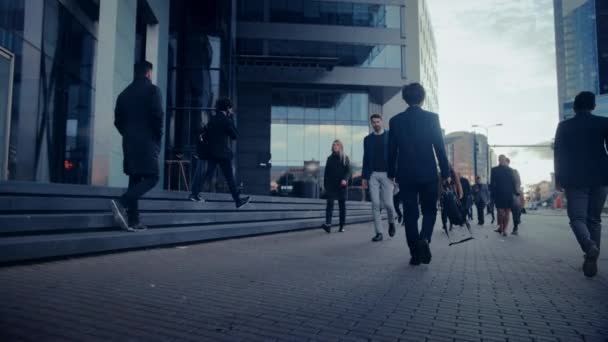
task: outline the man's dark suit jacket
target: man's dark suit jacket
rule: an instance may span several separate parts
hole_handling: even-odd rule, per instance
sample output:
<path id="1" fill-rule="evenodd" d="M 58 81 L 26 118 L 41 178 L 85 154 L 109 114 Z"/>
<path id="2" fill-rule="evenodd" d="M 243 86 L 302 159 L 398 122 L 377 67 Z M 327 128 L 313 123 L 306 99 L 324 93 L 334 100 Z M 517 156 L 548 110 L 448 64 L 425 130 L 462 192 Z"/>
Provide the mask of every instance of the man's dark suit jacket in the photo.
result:
<path id="1" fill-rule="evenodd" d="M 419 184 L 438 182 L 439 178 L 437 167 L 438 160 L 442 178 L 448 178 L 450 173 L 448 160 L 446 154 L 441 128 L 438 115 L 424 110 L 418 106 L 411 106 L 405 111 L 392 118 L 389 122 L 389 141 L 388 172 L 389 178 L 396 178 L 400 185 Z"/>
<path id="2" fill-rule="evenodd" d="M 596 116 L 589 113 L 579 113 L 575 117 L 561 122 L 558 126 L 556 133 L 554 145 L 554 158 L 556 183 L 564 187 L 587 187 L 608 185 L 608 155 L 606 151 L 606 143 L 608 139 L 608 118 Z"/>

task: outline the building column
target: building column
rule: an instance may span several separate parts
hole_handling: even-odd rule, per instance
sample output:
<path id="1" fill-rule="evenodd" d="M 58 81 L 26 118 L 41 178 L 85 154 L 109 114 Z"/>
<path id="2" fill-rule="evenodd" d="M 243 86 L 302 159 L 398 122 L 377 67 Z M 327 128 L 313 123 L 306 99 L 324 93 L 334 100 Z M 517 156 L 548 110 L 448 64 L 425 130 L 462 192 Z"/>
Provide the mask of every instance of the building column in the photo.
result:
<path id="1" fill-rule="evenodd" d="M 91 184 L 102 186 L 125 186 L 129 183 L 123 172 L 122 138 L 114 126 L 114 109 L 117 97 L 133 80 L 133 73 L 136 27 L 137 0 L 105 0 L 100 2 L 99 25 L 96 66 L 94 111 L 92 121 L 92 162 Z"/>

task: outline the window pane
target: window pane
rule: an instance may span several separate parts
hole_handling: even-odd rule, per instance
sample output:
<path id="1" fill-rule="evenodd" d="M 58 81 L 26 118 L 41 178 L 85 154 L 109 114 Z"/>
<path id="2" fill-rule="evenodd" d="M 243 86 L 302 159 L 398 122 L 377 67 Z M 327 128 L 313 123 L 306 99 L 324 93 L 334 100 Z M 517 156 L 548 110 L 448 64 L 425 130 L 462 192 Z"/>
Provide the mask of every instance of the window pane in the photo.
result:
<path id="1" fill-rule="evenodd" d="M 304 156 L 304 161 L 310 161 L 312 160 L 319 161 L 321 157 L 320 152 L 320 125 L 305 125 L 305 133 Z"/>
<path id="2" fill-rule="evenodd" d="M 338 99 L 336 105 L 336 121 L 350 121 L 351 117 L 352 109 L 351 94 L 342 94 Z"/>
<path id="3" fill-rule="evenodd" d="M 271 147 L 272 161 L 273 165 L 286 165 L 287 159 L 288 159 L 287 154 L 288 144 L 287 135 L 287 124 L 271 124 Z"/>
<path id="4" fill-rule="evenodd" d="M 290 161 L 296 162 L 296 165 L 303 165 L 304 155 L 304 143 L 305 145 L 304 128 L 306 126 L 299 124 L 288 124 L 287 127 L 287 144 L 288 148 L 287 153 L 288 160 Z"/>
<path id="5" fill-rule="evenodd" d="M 304 99 L 302 95 L 297 93 L 288 93 L 287 100 L 288 98 L 288 120 L 304 120 Z"/>

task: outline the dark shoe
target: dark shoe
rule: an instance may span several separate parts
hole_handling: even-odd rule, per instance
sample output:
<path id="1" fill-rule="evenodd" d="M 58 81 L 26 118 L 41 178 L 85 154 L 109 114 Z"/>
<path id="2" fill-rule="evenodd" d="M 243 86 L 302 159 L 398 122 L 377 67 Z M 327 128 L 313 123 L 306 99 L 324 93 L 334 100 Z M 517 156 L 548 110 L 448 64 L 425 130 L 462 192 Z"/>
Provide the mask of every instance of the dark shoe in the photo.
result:
<path id="1" fill-rule="evenodd" d="M 199 195 L 193 196 L 195 195 L 190 195 L 189 198 L 190 201 L 196 202 L 205 203 L 205 200 Z"/>
<path id="2" fill-rule="evenodd" d="M 394 237 L 395 235 L 396 230 L 395 225 L 394 223 L 389 223 L 389 235 L 390 237 Z"/>
<path id="3" fill-rule="evenodd" d="M 594 277 L 597 273 L 597 260 L 599 256 L 599 250 L 594 244 L 593 246 L 589 248 L 586 255 L 585 256 L 585 260 L 583 264 L 583 271 L 585 276 L 590 277 Z"/>
<path id="4" fill-rule="evenodd" d="M 148 227 L 140 223 L 138 223 L 131 226 L 133 230 L 134 231 L 138 232 L 142 231 L 146 231 L 148 228 Z"/>
<path id="5" fill-rule="evenodd" d="M 115 221 L 121 229 L 128 231 L 133 231 L 133 229 L 131 228 L 127 222 L 126 217 L 127 216 L 126 211 L 123 205 L 121 204 L 119 200 L 111 200 L 111 207 Z"/>
<path id="6" fill-rule="evenodd" d="M 379 233 L 375 235 L 372 239 L 373 242 L 378 242 L 383 240 L 383 235 L 380 233 Z"/>
<path id="7" fill-rule="evenodd" d="M 322 228 L 325 232 L 329 234 L 331 231 L 331 225 L 329 224 L 324 224 L 323 223 Z"/>
<path id="8" fill-rule="evenodd" d="M 432 258 L 432 257 L 429 244 L 427 240 L 421 240 L 418 242 L 418 246 L 417 250 L 418 252 L 418 256 L 420 260 L 423 264 L 429 264 Z"/>
<path id="9" fill-rule="evenodd" d="M 502 234 L 503 237 L 507 237 L 508 235 L 506 231 L 503 231 Z"/>
<path id="10" fill-rule="evenodd" d="M 239 199 L 236 204 L 236 208 L 239 209 L 246 205 L 250 202 L 251 198 L 250 196 L 245 196 L 247 197 L 239 198 Z"/>
<path id="11" fill-rule="evenodd" d="M 511 234 L 512 235 L 518 235 L 518 231 L 517 230 L 513 230 Z"/>
<path id="12" fill-rule="evenodd" d="M 501 233 L 502 233 L 502 231 L 499 227 L 498 229 L 494 230 L 494 232 Z"/>
<path id="13" fill-rule="evenodd" d="M 344 226 L 340 226 L 338 232 L 342 233 L 346 230 L 344 230 Z"/>
<path id="14" fill-rule="evenodd" d="M 411 257 L 410 262 L 409 260 L 409 264 L 413 266 L 417 266 L 421 264 L 421 262 L 419 258 L 417 257 Z"/>

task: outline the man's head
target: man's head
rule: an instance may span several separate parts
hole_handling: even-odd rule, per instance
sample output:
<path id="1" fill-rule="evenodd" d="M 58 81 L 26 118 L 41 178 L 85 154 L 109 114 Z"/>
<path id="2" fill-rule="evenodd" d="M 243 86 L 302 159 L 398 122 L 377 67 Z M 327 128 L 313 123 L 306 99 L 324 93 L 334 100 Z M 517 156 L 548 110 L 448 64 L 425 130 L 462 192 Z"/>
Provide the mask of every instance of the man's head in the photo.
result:
<path id="1" fill-rule="evenodd" d="M 588 113 L 594 110 L 596 106 L 595 94 L 589 91 L 585 91 L 578 94 L 575 98 L 573 106 L 575 113 Z"/>
<path id="2" fill-rule="evenodd" d="M 507 165 L 507 157 L 504 155 L 499 155 L 498 162 L 499 160 L 499 165 L 503 165 L 503 166 Z"/>
<path id="3" fill-rule="evenodd" d="M 370 121 L 372 126 L 373 130 L 378 133 L 382 131 L 383 127 L 383 120 L 381 114 L 374 114 L 370 117 Z"/>
<path id="4" fill-rule="evenodd" d="M 152 63 L 151 63 L 147 61 L 143 61 L 135 64 L 134 69 L 135 78 L 146 78 L 150 80 L 152 79 L 152 73 L 153 67 Z"/>
<path id="5" fill-rule="evenodd" d="M 219 112 L 224 112 L 228 114 L 232 113 L 233 106 L 232 102 L 229 98 L 225 97 L 221 97 L 223 98 L 219 98 L 216 102 L 216 111 Z"/>
<path id="6" fill-rule="evenodd" d="M 477 176 L 475 180 L 476 184 L 481 184 L 481 177 L 479 176 Z"/>
<path id="7" fill-rule="evenodd" d="M 426 94 L 424 88 L 421 84 L 417 83 L 412 83 L 405 85 L 402 89 L 402 97 L 409 106 L 417 106 L 421 105 L 424 101 Z"/>
<path id="8" fill-rule="evenodd" d="M 507 157 L 506 160 L 506 165 L 510 165 L 511 160 Z"/>

